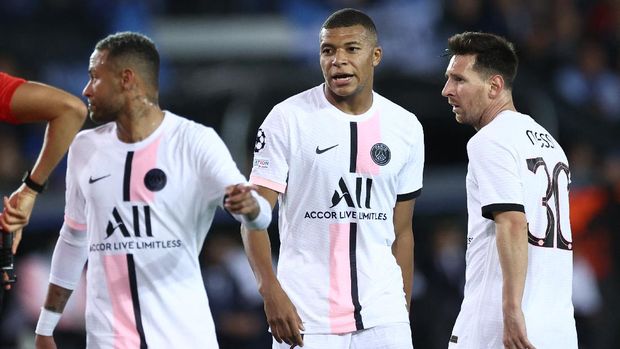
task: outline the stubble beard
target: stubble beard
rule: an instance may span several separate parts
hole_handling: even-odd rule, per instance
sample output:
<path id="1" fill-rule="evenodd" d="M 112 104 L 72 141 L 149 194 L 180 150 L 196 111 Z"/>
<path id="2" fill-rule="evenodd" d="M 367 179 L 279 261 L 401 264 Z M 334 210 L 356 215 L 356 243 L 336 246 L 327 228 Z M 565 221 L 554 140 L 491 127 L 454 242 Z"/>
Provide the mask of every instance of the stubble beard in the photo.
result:
<path id="1" fill-rule="evenodd" d="M 108 111 L 101 111 L 103 110 L 95 111 L 89 109 L 89 117 L 94 123 L 99 124 L 103 124 L 111 121 L 115 121 L 117 118 L 117 113 L 112 112 Z"/>
<path id="2" fill-rule="evenodd" d="M 465 120 L 461 114 L 456 114 L 455 112 L 455 119 L 457 123 L 462 124 L 466 124 Z"/>

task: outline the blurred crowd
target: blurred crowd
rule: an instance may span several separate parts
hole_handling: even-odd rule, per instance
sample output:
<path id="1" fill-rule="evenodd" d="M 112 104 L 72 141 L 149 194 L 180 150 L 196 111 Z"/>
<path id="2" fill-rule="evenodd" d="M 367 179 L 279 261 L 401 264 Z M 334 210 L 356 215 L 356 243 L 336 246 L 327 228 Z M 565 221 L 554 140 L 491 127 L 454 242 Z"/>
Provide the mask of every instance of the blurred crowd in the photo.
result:
<path id="1" fill-rule="evenodd" d="M 410 85 L 432 86 L 439 100 L 446 60 L 441 57 L 448 36 L 466 30 L 482 30 L 504 35 L 516 44 L 521 64 L 515 87 L 532 115 L 545 121 L 568 154 L 571 171 L 571 216 L 575 257 L 574 299 L 580 348 L 615 349 L 620 337 L 620 253 L 615 252 L 620 244 L 620 44 L 620 0 L 228 0 L 4 0 L 0 2 L 0 70 L 55 85 L 79 95 L 87 79 L 87 61 L 95 41 L 112 31 L 133 30 L 151 34 L 157 18 L 275 16 L 290 22 L 293 48 L 274 64 L 285 63 L 296 71 L 312 67 L 315 80 L 320 81 L 318 62 L 318 28 L 329 13 L 338 8 L 353 7 L 365 10 L 376 22 L 384 51 L 384 61 L 378 72 L 388 98 L 394 89 L 419 117 L 428 135 L 445 133 L 445 124 L 455 123 L 446 105 L 417 100 Z M 415 348 L 445 348 L 462 299 L 466 226 L 465 201 L 456 209 L 424 211 L 425 195 L 421 196 L 414 221 L 416 240 L 416 269 L 412 318 Z M 204 248 L 204 276 L 222 349 L 268 348 L 270 341 L 260 299 L 234 223 L 222 219 L 214 227 Z M 0 348 L 31 348 L 33 327 L 44 295 L 51 250 L 63 217 L 43 217 L 36 206 L 30 230 L 26 234 L 16 265 L 22 277 L 0 314 Z M 0 125 L 0 188 L 5 195 L 13 190 L 24 172 L 34 161 L 43 130 L 41 124 L 16 127 Z M 180 72 L 221 62 L 179 62 L 163 57 L 162 106 L 191 103 L 191 96 L 177 94 L 186 80 Z M 58 330 L 67 341 L 63 348 L 83 347 L 83 297 L 75 297 Z M 428 143 L 426 174 L 441 166 L 465 167 L 464 144 L 449 144 L 441 148 Z M 64 168 L 60 166 L 51 179 L 49 195 L 63 201 Z M 262 99 L 260 109 L 254 111 L 260 120 L 277 100 Z M 295 93 L 295 87 L 285 85 L 283 98 Z M 442 120 L 417 113 L 432 109 Z M 277 253 L 276 229 L 271 238 Z"/>

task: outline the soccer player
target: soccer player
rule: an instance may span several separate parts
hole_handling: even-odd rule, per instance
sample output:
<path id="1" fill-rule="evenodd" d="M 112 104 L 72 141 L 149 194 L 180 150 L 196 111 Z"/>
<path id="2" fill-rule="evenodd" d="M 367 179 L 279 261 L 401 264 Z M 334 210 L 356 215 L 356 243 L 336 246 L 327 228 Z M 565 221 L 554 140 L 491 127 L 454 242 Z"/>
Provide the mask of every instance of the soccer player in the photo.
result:
<path id="1" fill-rule="evenodd" d="M 513 102 L 512 89 L 517 70 L 518 61 L 513 44 L 501 37 L 488 33 L 466 32 L 451 37 L 448 41 L 448 51 L 451 58 L 446 70 L 447 80 L 441 94 L 447 98 L 458 123 L 472 126 L 477 132 L 467 144 L 469 163 L 466 181 L 468 214 L 469 218 L 466 278 L 463 302 L 449 342 L 449 348 L 529 348 L 578 348 L 571 295 L 573 246 L 569 221 L 568 188 L 570 181 L 570 171 L 565 153 L 551 134 L 527 115 L 517 112 Z"/>
<path id="2" fill-rule="evenodd" d="M 20 241 L 23 227 L 28 224 L 37 195 L 43 191 L 48 178 L 53 170 L 65 154 L 74 137 L 83 125 L 87 113 L 86 106 L 79 98 L 57 88 L 48 85 L 19 78 L 0 72 L 0 121 L 14 124 L 44 121 L 48 123 L 42 147 L 37 160 L 31 170 L 26 173 L 23 179 L 23 183 L 8 199 L 4 197 L 4 207 L 0 220 L 0 225 L 5 232 L 14 232 L 13 254 L 15 253 Z"/>
<path id="3" fill-rule="evenodd" d="M 88 259 L 86 326 L 88 348 L 170 348 L 218 347 L 208 302 L 201 275 L 198 256 L 217 208 L 222 205 L 240 221 L 255 229 L 266 228 L 272 217 L 267 201 L 255 194 L 237 168 L 223 142 L 212 129 L 160 109 L 158 102 L 159 53 L 150 39 L 138 33 L 124 32 L 111 35 L 98 42 L 90 58 L 89 80 L 82 93 L 87 97 L 91 119 L 105 125 L 79 133 L 69 151 L 68 161 L 65 218 L 52 260 L 49 289 L 36 329 L 36 348 L 55 348 L 52 333 Z"/>
<path id="4" fill-rule="evenodd" d="M 337 348 L 413 348 L 408 313 L 411 296 L 414 244 L 412 223 L 415 199 L 421 193 L 424 156 L 423 129 L 416 116 L 373 91 L 373 73 L 382 56 L 374 23 L 366 14 L 354 9 L 342 9 L 329 16 L 320 30 L 320 62 L 325 82 L 275 105 L 260 127 L 255 148 L 254 163 L 250 179 L 273 206 L 279 200 L 280 251 L 276 277 L 272 268 L 267 231 L 243 231 L 246 250 L 264 300 L 267 319 L 274 339 L 273 348 L 289 348 L 296 345 L 312 349 Z"/>

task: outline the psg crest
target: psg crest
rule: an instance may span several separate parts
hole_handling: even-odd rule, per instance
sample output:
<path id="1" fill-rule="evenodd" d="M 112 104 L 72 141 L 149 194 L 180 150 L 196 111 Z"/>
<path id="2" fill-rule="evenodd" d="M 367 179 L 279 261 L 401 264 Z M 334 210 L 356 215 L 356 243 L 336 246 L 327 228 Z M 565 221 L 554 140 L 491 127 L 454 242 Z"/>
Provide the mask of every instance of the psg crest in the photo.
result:
<path id="1" fill-rule="evenodd" d="M 377 165 L 382 166 L 388 164 L 391 158 L 391 154 L 390 150 L 388 146 L 382 143 L 376 143 L 371 147 L 370 154 L 372 159 Z"/>
<path id="2" fill-rule="evenodd" d="M 159 191 L 164 188 L 167 182 L 167 178 L 165 173 L 161 169 L 156 168 L 149 170 L 146 174 L 144 178 L 144 183 L 147 189 L 153 192 Z"/>
<path id="3" fill-rule="evenodd" d="M 266 137 L 264 131 L 260 128 L 259 127 L 255 142 L 254 152 L 258 152 L 263 149 L 265 145 Z"/>

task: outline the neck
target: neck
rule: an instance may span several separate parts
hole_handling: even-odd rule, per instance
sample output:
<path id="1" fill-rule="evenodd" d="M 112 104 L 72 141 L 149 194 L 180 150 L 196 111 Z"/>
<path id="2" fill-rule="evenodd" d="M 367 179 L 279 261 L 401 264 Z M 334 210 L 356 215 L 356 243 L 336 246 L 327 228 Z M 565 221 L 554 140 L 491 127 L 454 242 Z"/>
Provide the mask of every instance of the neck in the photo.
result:
<path id="1" fill-rule="evenodd" d="M 373 101 L 373 97 L 372 90 L 368 91 L 361 91 L 358 93 L 346 96 L 339 96 L 332 92 L 325 83 L 323 90 L 327 100 L 339 110 L 345 113 L 353 115 L 359 115 L 368 111 L 372 105 Z"/>
<path id="2" fill-rule="evenodd" d="M 129 143 L 135 143 L 144 140 L 154 132 L 161 124 L 164 118 L 164 114 L 157 104 L 155 104 L 144 97 L 138 97 L 128 107 L 126 112 L 121 115 L 116 122 L 117 124 L 117 136 L 122 142 Z"/>
<path id="3" fill-rule="evenodd" d="M 512 98 L 508 96 L 500 99 L 495 103 L 490 104 L 486 110 L 482 114 L 477 125 L 474 127 L 477 131 L 487 125 L 491 122 L 502 112 L 508 110 L 512 111 L 516 111 Z"/>

